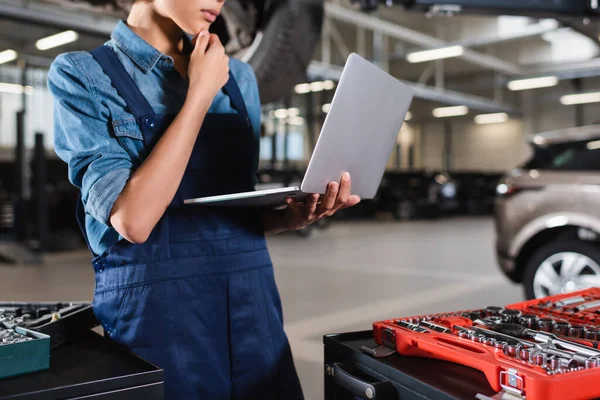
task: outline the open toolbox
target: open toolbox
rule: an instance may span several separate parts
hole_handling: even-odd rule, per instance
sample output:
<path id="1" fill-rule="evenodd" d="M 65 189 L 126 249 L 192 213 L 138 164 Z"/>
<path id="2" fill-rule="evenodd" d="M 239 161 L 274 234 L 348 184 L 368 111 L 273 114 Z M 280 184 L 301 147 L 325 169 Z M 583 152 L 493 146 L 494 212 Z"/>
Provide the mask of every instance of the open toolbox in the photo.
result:
<path id="1" fill-rule="evenodd" d="M 402 355 L 438 359 L 460 364 L 483 372 L 493 390 L 532 400 L 572 400 L 600 398 L 600 287 L 579 292 L 533 300 L 501 307 L 491 306 L 480 309 L 393 319 L 374 323 L 372 328 L 376 344 L 392 349 Z"/>

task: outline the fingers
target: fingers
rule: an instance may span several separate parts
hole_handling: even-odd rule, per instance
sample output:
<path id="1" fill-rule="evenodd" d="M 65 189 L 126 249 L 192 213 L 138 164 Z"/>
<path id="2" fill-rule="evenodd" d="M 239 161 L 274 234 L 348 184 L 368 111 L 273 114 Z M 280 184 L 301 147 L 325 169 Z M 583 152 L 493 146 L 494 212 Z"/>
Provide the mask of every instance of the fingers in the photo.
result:
<path id="1" fill-rule="evenodd" d="M 351 195 L 350 197 L 349 195 L 348 201 L 339 209 L 344 209 L 352 207 L 360 203 L 361 199 L 360 197 L 355 195 Z"/>
<path id="2" fill-rule="evenodd" d="M 319 199 L 319 195 L 318 194 L 314 194 L 306 198 L 303 213 L 304 211 L 304 216 L 308 219 L 314 214 L 317 208 L 317 204 Z"/>
<path id="3" fill-rule="evenodd" d="M 334 207 L 336 199 L 338 194 L 339 188 L 339 184 L 336 182 L 331 182 L 328 186 L 327 191 L 320 205 L 318 206 L 317 213 L 321 216 L 328 212 Z"/>
<path id="4" fill-rule="evenodd" d="M 346 204 L 350 195 L 351 182 L 351 178 L 349 172 L 345 172 L 342 176 L 340 185 L 340 189 L 334 206 L 335 209 L 339 209 Z"/>
<path id="5" fill-rule="evenodd" d="M 195 39 L 195 51 L 198 51 L 202 53 L 202 54 L 205 53 L 208 46 L 209 42 L 210 35 L 209 35 L 208 31 L 204 30 L 200 32 L 200 33 Z"/>
<path id="6" fill-rule="evenodd" d="M 224 53 L 224 48 L 219 38 L 216 34 L 210 34 L 209 37 L 208 43 L 209 47 L 209 51 L 214 51 L 225 54 Z"/>

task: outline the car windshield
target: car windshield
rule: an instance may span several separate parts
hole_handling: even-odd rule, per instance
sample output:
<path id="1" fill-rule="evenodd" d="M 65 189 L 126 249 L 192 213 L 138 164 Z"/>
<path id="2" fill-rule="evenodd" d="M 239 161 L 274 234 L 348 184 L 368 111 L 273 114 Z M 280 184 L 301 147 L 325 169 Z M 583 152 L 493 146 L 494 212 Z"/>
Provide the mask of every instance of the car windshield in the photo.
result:
<path id="1" fill-rule="evenodd" d="M 583 171 L 600 171 L 600 139 L 562 143 L 547 146 L 543 147 L 532 145 L 533 157 L 523 165 L 523 169 L 535 169 Z"/>

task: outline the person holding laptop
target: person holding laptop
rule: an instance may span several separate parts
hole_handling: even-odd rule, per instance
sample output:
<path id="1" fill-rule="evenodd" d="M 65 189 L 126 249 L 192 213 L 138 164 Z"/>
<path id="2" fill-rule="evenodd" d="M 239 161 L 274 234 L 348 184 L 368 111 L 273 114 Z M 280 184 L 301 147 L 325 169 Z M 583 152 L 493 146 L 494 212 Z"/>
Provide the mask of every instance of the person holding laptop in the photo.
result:
<path id="1" fill-rule="evenodd" d="M 141 0 L 133 3 L 127 21 L 118 22 L 109 41 L 94 51 L 61 54 L 51 65 L 47 82 L 55 101 L 55 146 L 57 154 L 68 163 L 70 181 L 81 190 L 78 219 L 93 256 L 96 284 L 93 309 L 108 336 L 164 369 L 166 399 L 301 399 L 302 393 L 283 326 L 282 310 L 264 234 L 300 229 L 343 208 L 354 206 L 361 200 L 351 194 L 351 177 L 344 173 L 339 182 L 330 182 L 323 197 L 313 194 L 300 203 L 288 198 L 287 209 L 269 210 L 191 206 L 182 204 L 185 199 L 253 189 L 256 182 L 259 149 L 260 103 L 256 79 L 250 65 L 227 57 L 218 37 L 207 32 L 219 14 L 225 0 Z"/>

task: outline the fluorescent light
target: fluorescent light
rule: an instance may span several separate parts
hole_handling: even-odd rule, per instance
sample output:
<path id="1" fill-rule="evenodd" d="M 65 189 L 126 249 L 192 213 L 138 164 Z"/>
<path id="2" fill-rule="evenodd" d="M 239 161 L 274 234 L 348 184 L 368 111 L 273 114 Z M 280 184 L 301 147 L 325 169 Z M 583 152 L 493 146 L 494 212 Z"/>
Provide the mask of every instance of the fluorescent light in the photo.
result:
<path id="1" fill-rule="evenodd" d="M 63 32 L 50 36 L 41 39 L 36 42 L 36 47 L 40 50 L 46 50 L 64 45 L 78 40 L 78 33 L 69 29 L 68 31 Z"/>
<path id="2" fill-rule="evenodd" d="M 409 111 L 408 111 L 405 118 L 405 121 L 410 121 L 412 118 L 412 113 Z"/>
<path id="3" fill-rule="evenodd" d="M 490 114 L 481 114 L 476 116 L 474 121 L 478 124 L 487 124 L 502 123 L 507 121 L 508 119 L 508 114 L 506 113 L 494 113 Z"/>
<path id="4" fill-rule="evenodd" d="M 295 117 L 294 117 L 287 119 L 287 123 L 291 125 L 299 126 L 304 125 L 304 119 L 301 117 L 297 116 Z"/>
<path id="5" fill-rule="evenodd" d="M 560 101 L 564 105 L 573 105 L 580 104 L 595 103 L 600 102 L 600 92 L 589 92 L 591 93 L 586 93 L 567 95 L 563 96 Z"/>
<path id="6" fill-rule="evenodd" d="M 329 103 L 322 105 L 322 110 L 324 113 L 328 113 L 331 107 L 331 104 Z"/>
<path id="7" fill-rule="evenodd" d="M 312 92 L 319 92 L 324 90 L 324 83 L 320 81 L 316 81 L 318 82 L 313 82 L 310 84 L 310 88 Z"/>
<path id="8" fill-rule="evenodd" d="M 335 87 L 335 83 L 333 81 L 329 80 L 323 82 L 323 89 L 326 90 L 331 90 Z"/>
<path id="9" fill-rule="evenodd" d="M 289 108 L 287 111 L 287 116 L 292 118 L 295 117 L 299 116 L 300 112 L 298 108 Z"/>
<path id="10" fill-rule="evenodd" d="M 2 64 L 10 62 L 18 58 L 18 54 L 16 51 L 12 50 L 6 50 L 1 52 L 0 53 L 0 64 Z"/>
<path id="11" fill-rule="evenodd" d="M 24 90 L 23 86 L 18 84 L 4 83 L 0 82 L 0 92 L 8 93 L 13 94 L 23 94 L 23 90 Z M 29 86 L 25 86 L 25 94 L 29 95 L 33 94 L 33 87 Z"/>
<path id="12" fill-rule="evenodd" d="M 469 110 L 467 106 L 454 106 L 452 107 L 447 107 L 437 108 L 433 110 L 433 115 L 437 118 L 442 118 L 460 116 L 468 114 Z"/>
<path id="13" fill-rule="evenodd" d="M 590 150 L 595 150 L 600 149 L 600 140 L 595 141 L 589 142 L 587 144 L 587 149 Z"/>
<path id="14" fill-rule="evenodd" d="M 540 136 L 535 136 L 533 140 L 533 142 L 537 145 L 543 145 L 545 142 L 544 138 Z"/>
<path id="15" fill-rule="evenodd" d="M 517 91 L 534 89 L 548 87 L 557 86 L 559 79 L 555 76 L 546 76 L 544 77 L 533 78 L 527 79 L 515 80 L 508 82 L 508 88 L 512 91 Z"/>
<path id="16" fill-rule="evenodd" d="M 419 63 L 428 61 L 458 57 L 464 54 L 464 48 L 461 46 L 452 46 L 448 47 L 435 49 L 416 52 L 410 53 L 407 56 L 407 61 L 411 63 Z"/>
<path id="17" fill-rule="evenodd" d="M 270 117 L 273 118 L 279 119 L 294 118 L 299 116 L 300 112 L 298 108 L 291 108 L 287 109 L 278 109 L 270 113 Z"/>
<path id="18" fill-rule="evenodd" d="M 311 85 L 307 83 L 302 83 L 304 84 L 299 84 L 295 86 L 295 92 L 299 94 L 303 94 L 308 93 L 311 91 Z"/>
<path id="19" fill-rule="evenodd" d="M 287 109 L 278 109 L 274 111 L 274 117 L 278 119 L 285 119 L 288 115 Z"/>

